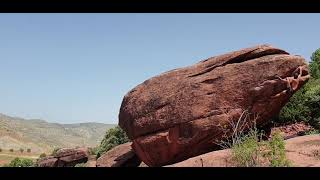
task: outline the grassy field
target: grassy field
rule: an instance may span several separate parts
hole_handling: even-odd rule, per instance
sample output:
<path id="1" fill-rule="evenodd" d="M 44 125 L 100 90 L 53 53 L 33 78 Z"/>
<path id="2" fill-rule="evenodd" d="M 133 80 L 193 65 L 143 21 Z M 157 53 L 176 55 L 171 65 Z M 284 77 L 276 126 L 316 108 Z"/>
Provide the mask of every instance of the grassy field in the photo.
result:
<path id="1" fill-rule="evenodd" d="M 0 151 L 0 167 L 4 165 L 5 164 L 10 163 L 10 161 L 17 157 L 22 158 L 26 158 L 31 159 L 35 161 L 39 156 L 39 154 L 24 152 L 23 153 L 19 152 L 2 151 L 1 153 Z"/>

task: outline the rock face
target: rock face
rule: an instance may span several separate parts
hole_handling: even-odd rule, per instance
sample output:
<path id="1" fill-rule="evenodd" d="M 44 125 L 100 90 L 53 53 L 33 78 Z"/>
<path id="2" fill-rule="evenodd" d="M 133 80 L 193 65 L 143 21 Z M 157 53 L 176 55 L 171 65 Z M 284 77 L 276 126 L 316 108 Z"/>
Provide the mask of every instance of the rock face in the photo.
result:
<path id="1" fill-rule="evenodd" d="M 72 148 L 67 148 L 65 149 L 60 149 L 54 156 L 50 156 L 45 158 L 40 159 L 37 163 L 38 166 L 41 167 L 74 167 L 76 164 L 80 163 L 84 163 L 88 161 L 88 154 L 87 149 L 83 148 L 71 149 Z"/>
<path id="2" fill-rule="evenodd" d="M 308 135 L 304 136 L 292 138 L 285 141 L 286 155 L 287 159 L 291 162 L 292 166 L 297 167 L 320 167 L 320 135 Z M 166 167 L 230 167 L 235 166 L 231 159 L 231 153 L 230 149 L 224 149 L 226 150 L 215 151 L 200 155 L 175 164 L 169 165 Z"/>
<path id="3" fill-rule="evenodd" d="M 149 166 L 161 166 L 181 161 L 219 148 L 217 144 L 223 138 L 231 135 L 231 122 L 236 122 L 245 111 L 256 117 L 257 126 L 265 123 L 274 115 L 278 113 L 292 95 L 296 91 L 309 79 L 309 71 L 304 59 L 300 56 L 290 55 L 283 50 L 266 45 L 256 46 L 257 47 L 248 48 L 207 59 L 188 67 L 172 70 L 145 81 L 126 94 L 122 102 L 119 115 L 119 124 L 133 142 L 133 148 L 139 158 Z"/>
<path id="4" fill-rule="evenodd" d="M 141 161 L 134 152 L 131 147 L 131 142 L 127 142 L 129 143 L 122 144 L 120 145 L 115 147 L 109 151 L 103 154 L 102 156 L 97 159 L 96 166 L 99 167 L 137 167 L 140 165 Z"/>

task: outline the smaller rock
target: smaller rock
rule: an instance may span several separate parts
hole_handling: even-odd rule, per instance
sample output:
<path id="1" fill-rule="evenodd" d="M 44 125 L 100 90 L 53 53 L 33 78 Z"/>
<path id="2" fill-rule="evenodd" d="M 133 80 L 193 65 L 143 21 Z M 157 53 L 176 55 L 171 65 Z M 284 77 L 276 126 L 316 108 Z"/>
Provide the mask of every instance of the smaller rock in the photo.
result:
<path id="1" fill-rule="evenodd" d="M 99 167 L 137 167 L 140 165 L 141 161 L 138 157 L 134 152 L 131 146 L 132 143 L 131 142 L 127 142 L 129 143 L 122 144 L 115 147 L 109 151 L 105 153 L 100 157 L 97 159 L 96 166 Z"/>
<path id="2" fill-rule="evenodd" d="M 48 156 L 50 157 L 46 157 L 41 159 L 37 162 L 37 166 L 40 167 L 57 167 L 58 161 L 58 159 L 53 157 L 54 156 Z"/>
<path id="3" fill-rule="evenodd" d="M 88 161 L 88 152 L 86 148 L 79 148 L 75 149 L 69 148 L 63 148 L 65 149 L 60 149 L 54 156 L 50 156 L 45 158 L 40 159 L 37 163 L 39 167 L 73 167 L 77 164 L 82 163 L 84 163 Z"/>
<path id="4" fill-rule="evenodd" d="M 269 138 L 271 138 L 271 136 L 274 132 L 279 131 L 280 131 L 280 133 L 286 141 L 287 138 L 288 139 L 299 136 L 304 135 L 306 134 L 304 133 L 312 129 L 312 127 L 311 126 L 306 124 L 302 122 L 297 122 L 297 123 L 286 125 L 271 128 L 271 130 L 269 134 Z"/>

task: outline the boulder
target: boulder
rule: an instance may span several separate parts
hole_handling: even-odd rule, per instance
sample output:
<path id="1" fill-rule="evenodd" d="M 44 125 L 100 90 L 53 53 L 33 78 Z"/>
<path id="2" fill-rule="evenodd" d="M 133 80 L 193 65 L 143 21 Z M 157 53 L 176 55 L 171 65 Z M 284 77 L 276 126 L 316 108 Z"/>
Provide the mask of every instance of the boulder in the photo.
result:
<path id="1" fill-rule="evenodd" d="M 46 157 L 41 159 L 37 162 L 37 166 L 40 167 L 57 167 L 58 161 L 58 159 L 53 157 L 54 156 L 48 156 L 50 157 Z"/>
<path id="2" fill-rule="evenodd" d="M 233 131 L 231 124 L 239 120 L 247 111 L 250 115 L 250 119 L 254 120 L 258 126 L 268 122 L 271 117 L 277 114 L 290 98 L 309 78 L 309 72 L 306 62 L 301 56 L 291 55 L 283 50 L 267 45 L 261 45 L 232 52 L 204 60 L 194 65 L 169 71 L 147 80 L 137 86 L 125 95 L 120 108 L 119 117 L 119 125 L 133 142 L 132 147 L 141 160 L 149 166 L 161 166 L 174 163 L 220 148 L 219 143 L 221 139 L 231 136 Z"/>
<path id="3" fill-rule="evenodd" d="M 131 147 L 131 142 L 127 142 L 129 143 L 122 144 L 117 146 L 103 154 L 102 155 L 102 156 L 97 159 L 96 166 L 99 167 L 137 167 L 140 165 L 141 161 L 134 152 Z"/>
<path id="4" fill-rule="evenodd" d="M 89 155 L 87 149 L 83 148 L 78 148 L 74 149 L 70 148 L 66 148 L 58 150 L 53 156 L 51 156 L 40 159 L 37 163 L 38 166 L 41 167 L 73 167 L 77 164 L 82 163 L 84 163 L 88 161 L 88 157 Z"/>

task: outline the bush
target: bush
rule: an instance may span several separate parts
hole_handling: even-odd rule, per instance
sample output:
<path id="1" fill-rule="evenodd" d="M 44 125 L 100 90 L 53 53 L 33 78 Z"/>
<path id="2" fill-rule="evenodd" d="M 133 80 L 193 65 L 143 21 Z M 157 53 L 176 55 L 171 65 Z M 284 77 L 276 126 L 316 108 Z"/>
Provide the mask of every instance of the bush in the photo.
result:
<path id="1" fill-rule="evenodd" d="M 279 131 L 274 134 L 273 134 L 271 139 L 268 143 L 268 145 L 270 150 L 269 157 L 271 157 L 271 160 L 270 160 L 272 168 L 273 167 L 286 167 L 290 166 L 290 162 L 287 160 L 285 152 L 285 144 L 284 140 Z"/>
<path id="2" fill-rule="evenodd" d="M 25 149 L 21 148 L 18 150 L 22 153 L 25 151 L 23 150 Z"/>
<path id="3" fill-rule="evenodd" d="M 238 143 L 233 145 L 231 149 L 232 155 L 232 159 L 236 166 L 243 167 L 254 167 L 268 165 L 272 167 L 286 167 L 290 166 L 290 162 L 287 160 L 285 152 L 285 143 L 283 138 L 280 134 L 280 132 L 273 133 L 271 140 L 267 141 L 258 141 L 262 135 L 255 130 L 251 130 L 248 134 L 242 137 L 242 141 Z"/>
<path id="4" fill-rule="evenodd" d="M 260 154 L 260 147 L 258 143 L 258 136 L 257 131 L 252 130 L 254 131 L 250 131 L 248 135 L 242 137 L 240 142 L 233 145 L 232 149 L 231 147 L 232 153 L 232 159 L 236 164 L 236 166 L 245 167 L 253 167 L 258 166 L 261 164 L 259 160 Z"/>
<path id="5" fill-rule="evenodd" d="M 31 149 L 29 147 L 27 150 L 28 153 L 31 153 Z"/>
<path id="6" fill-rule="evenodd" d="M 14 150 L 12 149 L 8 150 L 11 152 L 14 152 Z"/>
<path id="7" fill-rule="evenodd" d="M 54 149 L 51 154 L 53 156 L 57 155 L 55 154 L 62 148 L 54 148 Z"/>
<path id="8" fill-rule="evenodd" d="M 118 126 L 114 127 L 116 128 L 112 128 L 107 131 L 105 135 L 105 136 L 101 142 L 100 146 L 98 147 L 96 152 L 97 156 L 98 159 L 104 152 L 108 151 L 114 147 L 121 144 L 128 142 L 129 140 L 125 132 Z"/>
<path id="9" fill-rule="evenodd" d="M 230 121 L 231 134 L 228 136 L 226 136 L 227 141 L 222 140 L 222 143 L 219 145 L 225 148 L 231 148 L 231 159 L 234 165 L 242 167 L 250 167 L 263 166 L 267 165 L 275 167 L 282 166 L 289 166 L 289 163 L 285 155 L 285 144 L 284 140 L 280 134 L 280 132 L 276 132 L 274 135 L 273 133 L 270 141 L 263 141 L 263 137 L 266 137 L 263 131 L 258 130 L 256 124 L 256 117 L 252 117 L 248 111 L 243 111 L 242 115 L 239 118 L 236 122 Z M 244 130 L 248 128 L 250 130 Z"/>
<path id="10" fill-rule="evenodd" d="M 2 149 L 0 147 L 0 152 L 2 152 Z"/>
<path id="11" fill-rule="evenodd" d="M 40 154 L 39 158 L 45 158 L 47 155 L 45 153 L 41 153 L 43 154 Z"/>
<path id="12" fill-rule="evenodd" d="M 34 162 L 30 159 L 22 158 L 16 158 L 14 159 L 7 165 L 4 166 L 11 167 L 30 167 L 34 166 Z"/>
<path id="13" fill-rule="evenodd" d="M 92 155 L 97 155 L 99 147 L 93 147 L 95 148 L 90 147 L 89 149 L 88 147 L 89 154 Z"/>
<path id="14" fill-rule="evenodd" d="M 85 163 L 78 163 L 80 164 L 76 164 L 75 167 L 87 167 L 85 165 L 87 164 Z"/>

